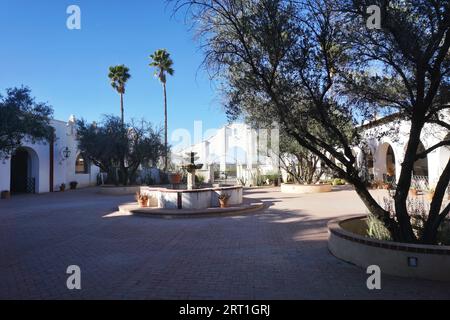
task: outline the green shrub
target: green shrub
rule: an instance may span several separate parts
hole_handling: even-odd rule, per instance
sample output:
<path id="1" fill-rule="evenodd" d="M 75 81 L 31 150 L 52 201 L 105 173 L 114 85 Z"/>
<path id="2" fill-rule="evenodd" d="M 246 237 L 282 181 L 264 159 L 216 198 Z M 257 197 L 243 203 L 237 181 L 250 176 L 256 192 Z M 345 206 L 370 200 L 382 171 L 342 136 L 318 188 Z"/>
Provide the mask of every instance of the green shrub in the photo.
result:
<path id="1" fill-rule="evenodd" d="M 450 245 L 450 221 L 444 221 L 439 228 L 437 238 L 439 244 L 442 245 Z"/>
<path id="2" fill-rule="evenodd" d="M 204 176 L 200 175 L 196 175 L 195 177 L 195 181 L 197 185 L 201 185 L 203 184 L 205 180 Z"/>
<path id="3" fill-rule="evenodd" d="M 345 183 L 346 183 L 344 179 L 342 179 L 336 178 L 332 180 L 332 185 L 334 186 L 345 185 Z"/>
<path id="4" fill-rule="evenodd" d="M 381 221 L 376 217 L 372 214 L 367 215 L 367 224 L 368 228 L 367 231 L 367 235 L 371 238 L 378 240 L 392 240 L 389 230 L 385 227 L 382 221 Z"/>

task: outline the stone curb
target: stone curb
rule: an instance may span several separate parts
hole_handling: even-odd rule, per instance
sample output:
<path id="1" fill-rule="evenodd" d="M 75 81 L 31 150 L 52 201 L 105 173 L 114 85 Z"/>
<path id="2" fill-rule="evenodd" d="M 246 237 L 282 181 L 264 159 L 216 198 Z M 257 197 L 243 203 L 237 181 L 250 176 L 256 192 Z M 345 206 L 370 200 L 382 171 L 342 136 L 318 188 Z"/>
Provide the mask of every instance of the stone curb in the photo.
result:
<path id="1" fill-rule="evenodd" d="M 138 205 L 125 205 L 119 206 L 119 212 L 126 213 L 138 216 L 153 218 L 180 219 L 187 218 L 217 217 L 226 216 L 231 216 L 258 211 L 267 207 L 264 203 L 254 203 L 247 205 L 243 205 L 239 207 L 231 207 L 222 209 L 220 208 L 212 208 L 204 210 L 186 210 L 150 208 L 139 208 Z M 182 212 L 176 212 L 178 211 L 184 211 Z"/>

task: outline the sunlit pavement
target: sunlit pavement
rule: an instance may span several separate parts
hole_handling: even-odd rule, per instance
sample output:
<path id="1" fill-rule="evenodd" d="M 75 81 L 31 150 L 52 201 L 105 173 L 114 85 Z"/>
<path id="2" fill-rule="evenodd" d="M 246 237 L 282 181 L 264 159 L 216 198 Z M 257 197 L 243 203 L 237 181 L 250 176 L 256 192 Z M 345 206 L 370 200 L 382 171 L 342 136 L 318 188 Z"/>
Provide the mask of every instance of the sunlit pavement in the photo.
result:
<path id="1" fill-rule="evenodd" d="M 362 203 L 351 189 L 326 194 L 302 195 L 281 194 L 277 189 L 247 189 L 246 197 L 265 201 L 269 208 L 259 212 L 241 216 L 165 220 L 112 214 L 120 203 L 132 201 L 132 196 L 115 197 L 96 194 L 96 188 L 51 194 L 18 196 L 11 200 L 0 200 L 0 298 L 5 299 L 247 299 L 344 299 L 450 298 L 450 283 L 414 280 L 383 275 L 381 290 L 369 291 L 366 286 L 367 275 L 364 270 L 336 259 L 328 252 L 326 223 L 333 217 L 367 212 Z M 78 265 L 81 269 L 81 290 L 68 290 L 66 269 L 70 265 Z M 382 199 L 385 191 L 376 191 L 376 197 Z"/>

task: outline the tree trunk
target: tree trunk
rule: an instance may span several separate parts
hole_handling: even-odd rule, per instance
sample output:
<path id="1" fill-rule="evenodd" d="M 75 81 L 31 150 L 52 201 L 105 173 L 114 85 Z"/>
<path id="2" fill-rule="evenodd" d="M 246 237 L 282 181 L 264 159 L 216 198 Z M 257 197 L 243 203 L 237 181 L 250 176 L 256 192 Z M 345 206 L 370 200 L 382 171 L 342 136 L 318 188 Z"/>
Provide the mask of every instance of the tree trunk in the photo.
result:
<path id="1" fill-rule="evenodd" d="M 378 203 L 372 196 L 363 182 L 358 179 L 353 179 L 349 176 L 347 180 L 353 184 L 357 193 L 360 198 L 364 203 L 368 209 L 370 213 L 371 213 L 383 222 L 386 227 L 389 231 L 394 241 L 401 241 L 401 234 L 400 229 L 398 225 L 395 220 L 391 217 L 389 212 L 383 209 Z"/>
<path id="2" fill-rule="evenodd" d="M 164 83 L 163 83 L 164 99 L 164 172 L 168 171 L 167 170 L 168 164 L 168 123 L 167 104 L 166 84 Z"/>
<path id="3" fill-rule="evenodd" d="M 123 93 L 120 93 L 121 105 L 121 123 L 123 127 L 124 125 L 124 113 L 123 98 Z"/>
<path id="4" fill-rule="evenodd" d="M 430 211 L 427 220 L 425 224 L 421 242 L 427 244 L 436 244 L 437 240 L 437 236 L 438 230 L 445 217 L 445 208 L 442 213 L 440 212 L 442 205 L 450 180 L 450 159 L 442 173 L 440 178 L 437 184 L 434 196 L 432 202 L 430 206 Z M 441 217 L 443 213 L 444 217 Z"/>
<path id="5" fill-rule="evenodd" d="M 420 141 L 420 135 L 422 128 L 413 118 L 411 126 L 407 147 L 401 169 L 400 176 L 398 181 L 396 193 L 394 197 L 395 205 L 395 210 L 401 234 L 401 241 L 408 242 L 416 242 L 417 240 L 414 234 L 411 223 L 409 214 L 407 210 L 407 199 L 409 190 L 411 183 L 416 154 Z"/>

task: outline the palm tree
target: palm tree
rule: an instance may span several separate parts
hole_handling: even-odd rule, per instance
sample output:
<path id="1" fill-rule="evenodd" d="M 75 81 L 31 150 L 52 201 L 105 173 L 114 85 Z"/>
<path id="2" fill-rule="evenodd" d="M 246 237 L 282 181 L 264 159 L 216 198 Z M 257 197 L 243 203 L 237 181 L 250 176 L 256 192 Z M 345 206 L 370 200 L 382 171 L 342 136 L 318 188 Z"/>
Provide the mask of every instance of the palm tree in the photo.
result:
<path id="1" fill-rule="evenodd" d="M 120 94 L 121 104 L 121 119 L 122 127 L 124 124 L 124 113 L 123 100 L 123 96 L 125 93 L 125 88 L 126 82 L 132 77 L 129 73 L 129 68 L 124 65 L 119 65 L 115 66 L 111 66 L 109 69 L 109 74 L 108 76 L 111 81 L 111 86 Z"/>
<path id="2" fill-rule="evenodd" d="M 173 63 L 172 59 L 170 58 L 170 54 L 164 49 L 159 49 L 149 56 L 152 60 L 150 66 L 156 68 L 155 72 L 155 76 L 159 79 L 163 86 L 164 98 L 165 135 L 165 152 L 164 150 L 165 158 L 164 171 L 166 171 L 168 166 L 168 144 L 167 131 L 168 133 L 167 124 L 167 105 L 166 82 L 166 75 L 168 74 L 172 76 L 174 74 Z"/>

